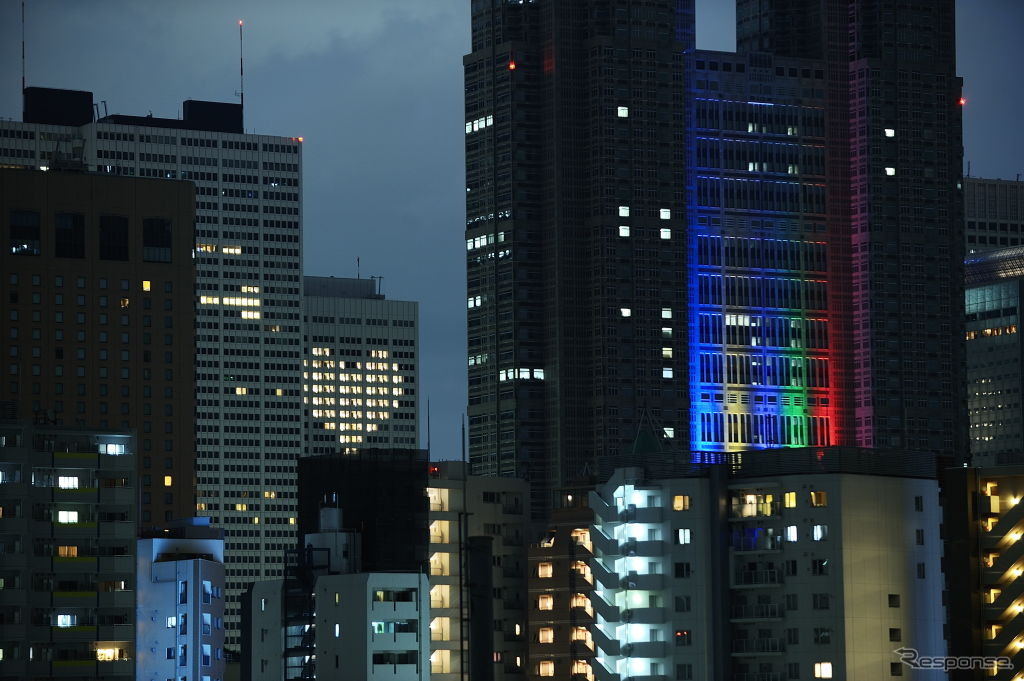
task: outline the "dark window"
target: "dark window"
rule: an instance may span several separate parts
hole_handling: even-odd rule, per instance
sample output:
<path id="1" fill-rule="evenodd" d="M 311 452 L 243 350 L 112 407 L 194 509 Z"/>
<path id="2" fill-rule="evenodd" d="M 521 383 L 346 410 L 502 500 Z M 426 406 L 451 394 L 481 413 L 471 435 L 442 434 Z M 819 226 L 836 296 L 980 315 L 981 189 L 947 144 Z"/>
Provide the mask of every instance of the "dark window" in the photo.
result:
<path id="1" fill-rule="evenodd" d="M 127 261 L 129 257 L 129 245 L 128 218 L 121 216 L 115 216 L 105 215 L 100 217 L 99 226 L 99 258 L 103 260 L 114 260 Z"/>
<path id="2" fill-rule="evenodd" d="M 901 629 L 899 628 L 889 628 L 889 640 L 892 642 L 899 642 L 902 640 Z"/>
<path id="3" fill-rule="evenodd" d="M 84 215 L 75 213 L 57 213 L 55 217 L 54 228 L 55 239 L 54 252 L 55 257 L 72 258 L 85 258 L 85 222 Z"/>
<path id="4" fill-rule="evenodd" d="M 888 594 L 888 603 L 889 607 L 894 608 L 900 608 L 900 594 Z"/>
<path id="5" fill-rule="evenodd" d="M 890 676 L 903 676 L 903 662 L 894 662 L 890 664 Z"/>
<path id="6" fill-rule="evenodd" d="M 143 222 L 143 260 L 149 262 L 171 262 L 171 250 L 172 244 L 171 221 L 163 218 L 145 218 Z"/>
<path id="7" fill-rule="evenodd" d="M 40 255 L 40 216 L 38 212 L 12 210 L 10 216 L 10 252 L 15 255 Z"/>

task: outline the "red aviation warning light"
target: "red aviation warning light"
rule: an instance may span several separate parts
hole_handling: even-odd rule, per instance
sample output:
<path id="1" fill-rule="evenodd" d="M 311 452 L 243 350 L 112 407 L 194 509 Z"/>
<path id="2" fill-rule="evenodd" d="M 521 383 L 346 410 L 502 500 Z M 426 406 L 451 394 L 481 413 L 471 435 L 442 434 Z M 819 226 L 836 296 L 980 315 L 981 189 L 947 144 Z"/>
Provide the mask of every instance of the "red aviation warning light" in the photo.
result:
<path id="1" fill-rule="evenodd" d="M 967 101 L 966 97 L 962 96 L 959 98 L 959 102 L 958 102 L 960 106 L 964 106 L 967 102 Z"/>
<path id="2" fill-rule="evenodd" d="M 510 59 L 508 63 L 508 68 L 511 72 L 512 71 L 516 70 L 517 66 L 515 61 L 514 59 Z"/>

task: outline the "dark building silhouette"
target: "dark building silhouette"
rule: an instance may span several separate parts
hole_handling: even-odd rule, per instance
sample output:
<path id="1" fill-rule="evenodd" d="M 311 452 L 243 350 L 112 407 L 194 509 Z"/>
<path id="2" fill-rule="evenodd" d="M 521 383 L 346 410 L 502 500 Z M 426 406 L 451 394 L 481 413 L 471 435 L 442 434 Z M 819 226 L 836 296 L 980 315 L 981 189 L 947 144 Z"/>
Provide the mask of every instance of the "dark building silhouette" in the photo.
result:
<path id="1" fill-rule="evenodd" d="M 354 453 L 321 455 L 303 458 L 298 460 L 298 533 L 300 537 L 318 531 L 320 508 L 325 505 L 341 509 L 342 529 L 360 531 L 362 568 L 366 572 L 394 571 L 417 572 L 424 570 L 427 564 L 428 528 L 428 505 L 426 492 L 428 467 L 427 450 L 401 449 L 364 449 Z"/>

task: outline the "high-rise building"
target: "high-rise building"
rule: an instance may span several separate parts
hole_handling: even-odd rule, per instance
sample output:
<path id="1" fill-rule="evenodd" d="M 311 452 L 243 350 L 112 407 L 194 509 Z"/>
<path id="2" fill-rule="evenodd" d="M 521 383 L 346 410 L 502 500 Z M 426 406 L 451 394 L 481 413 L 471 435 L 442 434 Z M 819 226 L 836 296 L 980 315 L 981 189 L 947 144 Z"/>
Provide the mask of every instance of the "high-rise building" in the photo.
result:
<path id="1" fill-rule="evenodd" d="M 469 391 L 469 457 L 473 474 L 525 476 L 531 481 L 531 514 L 542 518 L 552 506 L 554 491 L 584 474 L 595 457 L 614 457 L 631 443 L 641 413 L 648 410 L 667 427 L 685 432 L 688 418 L 687 355 L 682 325 L 666 343 L 661 328 L 686 322 L 687 207 L 685 165 L 685 51 L 693 47 L 693 0 L 593 4 L 577 0 L 520 3 L 472 2 L 472 50 L 465 58 L 466 221 Z"/>
<path id="2" fill-rule="evenodd" d="M 92 93 L 29 87 L 25 93 L 25 121 L 0 121 L 0 163 L 38 168 L 76 159 L 93 171 L 114 175 L 190 180 L 195 186 L 196 398 L 195 425 L 198 513 L 226 527 L 227 580 L 226 647 L 237 648 L 238 595 L 254 578 L 281 576 L 280 550 L 295 540 L 295 461 L 301 454 L 302 418 L 301 247 L 301 138 L 245 134 L 240 104 L 184 101 L 181 119 L 118 115 L 93 120 Z M 163 476 L 161 460 L 154 456 L 152 476 Z"/>
<path id="3" fill-rule="evenodd" d="M 1022 344 L 1020 307 L 1024 282 L 1024 247 L 1018 246 L 983 252 L 967 259 L 965 296 L 967 401 L 969 424 L 969 447 L 974 467 L 1024 462 L 1024 410 L 1020 397 L 1024 381 L 1024 348 Z"/>
<path id="4" fill-rule="evenodd" d="M 194 212 L 192 184 L 57 170 L 0 169 L 0 213 L 4 221 L 0 258 L 2 307 L 0 335 L 4 340 L 4 379 L 0 386 L 0 401 L 9 417 L 75 427 L 133 429 L 137 434 L 141 525 L 195 513 L 195 436 L 194 325 L 192 237 Z"/>
<path id="5" fill-rule="evenodd" d="M 144 530 L 138 542 L 136 578 L 136 632 L 137 636 L 136 681 L 161 681 L 166 678 L 223 680 L 225 668 L 223 649 L 224 635 L 224 530 L 210 526 L 208 517 L 178 520 L 161 527 Z"/>
<path id="6" fill-rule="evenodd" d="M 417 448 L 418 444 L 418 365 L 417 354 L 418 306 L 416 302 L 388 300 L 378 292 L 378 280 L 306 276 L 304 281 L 304 322 L 303 397 L 306 419 L 305 453 L 315 455 L 373 447 Z"/>
<path id="7" fill-rule="evenodd" d="M 958 308 L 963 268 L 960 81 L 955 72 L 953 3 L 883 2 L 739 0 L 737 55 L 693 50 L 693 2 L 473 2 L 472 51 L 464 59 L 466 87 L 467 250 L 470 461 L 477 474 L 525 476 L 531 481 L 535 517 L 555 507 L 555 492 L 623 455 L 645 416 L 658 425 L 664 457 L 713 460 L 726 453 L 781 446 L 840 445 L 964 454 L 962 323 Z"/>
<path id="8" fill-rule="evenodd" d="M 137 501 L 135 441 L 130 432 L 8 422 L 0 425 L 0 637 L 0 680 L 13 681 L 24 679 L 67 679 L 74 681 L 135 678 L 135 640 Z"/>
<path id="9" fill-rule="evenodd" d="M 964 179 L 965 248 L 968 254 L 980 253 L 1024 244 L 1024 182 L 968 177 Z"/>

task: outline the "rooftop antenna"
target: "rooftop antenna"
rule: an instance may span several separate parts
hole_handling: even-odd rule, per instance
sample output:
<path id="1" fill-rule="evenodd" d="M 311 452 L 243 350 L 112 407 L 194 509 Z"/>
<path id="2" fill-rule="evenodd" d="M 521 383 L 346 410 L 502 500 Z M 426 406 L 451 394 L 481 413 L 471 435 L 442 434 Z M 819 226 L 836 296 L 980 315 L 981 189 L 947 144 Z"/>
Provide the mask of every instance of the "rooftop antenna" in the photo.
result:
<path id="1" fill-rule="evenodd" d="M 426 448 L 428 452 L 428 459 L 431 446 L 431 432 L 430 409 L 430 401 L 428 397 L 427 404 L 427 439 Z"/>
<path id="2" fill-rule="evenodd" d="M 357 255 L 357 279 L 361 278 L 360 277 L 360 259 Z"/>
<path id="3" fill-rule="evenodd" d="M 239 91 L 241 110 L 243 122 L 242 126 L 244 132 L 244 63 L 243 40 L 243 31 L 244 21 L 240 18 L 238 22 L 239 34 L 240 75 L 240 89 Z"/>

